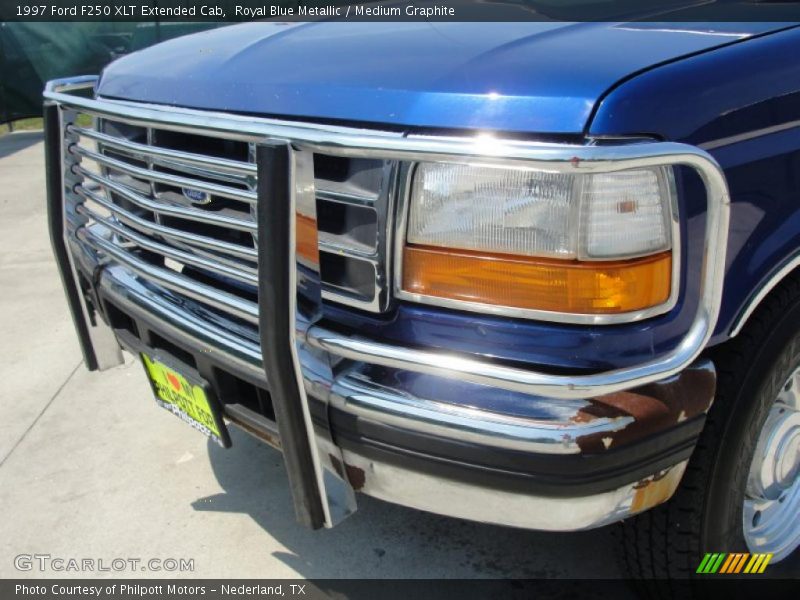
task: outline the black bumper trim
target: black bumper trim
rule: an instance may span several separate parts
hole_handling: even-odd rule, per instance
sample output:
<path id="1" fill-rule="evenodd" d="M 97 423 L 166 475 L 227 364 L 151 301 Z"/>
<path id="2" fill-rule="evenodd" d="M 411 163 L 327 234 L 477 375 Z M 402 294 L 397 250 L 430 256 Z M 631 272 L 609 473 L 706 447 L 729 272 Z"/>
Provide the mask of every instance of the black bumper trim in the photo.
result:
<path id="1" fill-rule="evenodd" d="M 337 445 L 365 457 L 435 476 L 490 488 L 541 496 L 560 497 L 586 496 L 611 491 L 644 479 L 686 460 L 690 457 L 705 422 L 705 415 L 700 415 L 643 440 L 601 453 L 587 454 L 533 454 L 457 441 L 410 431 L 356 417 L 336 408 L 331 408 L 331 424 Z"/>

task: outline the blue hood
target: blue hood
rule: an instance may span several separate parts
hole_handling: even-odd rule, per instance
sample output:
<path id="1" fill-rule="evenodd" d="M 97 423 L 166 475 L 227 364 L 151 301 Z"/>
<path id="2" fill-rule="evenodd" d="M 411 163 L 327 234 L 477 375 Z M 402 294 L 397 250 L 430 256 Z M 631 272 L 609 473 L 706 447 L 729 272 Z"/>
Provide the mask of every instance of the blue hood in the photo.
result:
<path id="1" fill-rule="evenodd" d="M 395 127 L 481 129 L 566 134 L 584 131 L 596 102 L 616 83 L 654 65 L 786 26 L 762 23 L 442 23 L 376 23 L 320 22 L 295 24 L 255 23 L 226 27 L 172 40 L 117 60 L 104 70 L 98 93 L 105 97 L 212 110 L 283 117 L 384 124 Z"/>

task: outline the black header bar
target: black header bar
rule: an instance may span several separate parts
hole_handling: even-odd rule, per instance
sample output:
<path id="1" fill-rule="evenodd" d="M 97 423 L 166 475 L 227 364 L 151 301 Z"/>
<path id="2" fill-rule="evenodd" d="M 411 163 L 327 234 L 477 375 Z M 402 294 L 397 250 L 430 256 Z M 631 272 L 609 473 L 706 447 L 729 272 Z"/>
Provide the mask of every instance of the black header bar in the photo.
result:
<path id="1" fill-rule="evenodd" d="M 198 22 L 208 21 L 243 22 L 268 19 L 277 21 L 298 22 L 332 19 L 350 21 L 439 21 L 586 21 L 745 22 L 752 21 L 775 22 L 800 22 L 800 2 L 767 2 L 756 0 L 402 0 L 381 0 L 364 3 L 350 3 L 339 0 L 0 0 L 0 21 L 22 21 L 141 22 L 145 21 Z"/>

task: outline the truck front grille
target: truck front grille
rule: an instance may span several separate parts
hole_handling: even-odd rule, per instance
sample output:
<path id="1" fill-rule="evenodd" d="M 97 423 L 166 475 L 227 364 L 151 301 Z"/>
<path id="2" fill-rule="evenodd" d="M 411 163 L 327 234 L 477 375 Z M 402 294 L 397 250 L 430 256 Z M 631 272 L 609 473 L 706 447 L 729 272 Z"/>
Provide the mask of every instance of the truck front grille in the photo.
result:
<path id="1" fill-rule="evenodd" d="M 255 328 L 258 323 L 258 262 L 256 142 L 236 137 L 201 135 L 190 130 L 147 127 L 111 118 L 98 118 L 71 111 L 64 111 L 65 166 L 64 170 L 68 218 L 73 235 L 112 261 L 130 269 L 141 279 L 201 303 L 222 315 Z M 390 182 L 395 170 L 392 162 L 373 159 L 356 159 L 314 154 L 314 164 L 317 219 L 323 299 L 376 313 L 385 309 L 387 302 L 385 255 Z"/>

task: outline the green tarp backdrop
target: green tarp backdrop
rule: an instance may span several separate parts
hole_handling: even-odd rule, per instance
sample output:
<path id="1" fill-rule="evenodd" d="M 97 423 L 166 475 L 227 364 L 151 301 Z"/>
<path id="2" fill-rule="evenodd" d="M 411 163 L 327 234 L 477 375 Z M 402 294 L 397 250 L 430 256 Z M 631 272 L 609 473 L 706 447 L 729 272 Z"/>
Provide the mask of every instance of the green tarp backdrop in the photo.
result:
<path id="1" fill-rule="evenodd" d="M 98 74 L 105 65 L 117 57 L 169 38 L 223 25 L 224 23 L 207 22 L 201 23 L 166 22 L 111 23 L 97 22 L 88 23 L 0 22 L 0 123 L 41 115 L 42 98 L 41 94 L 46 81 L 53 78 L 89 74 Z"/>

